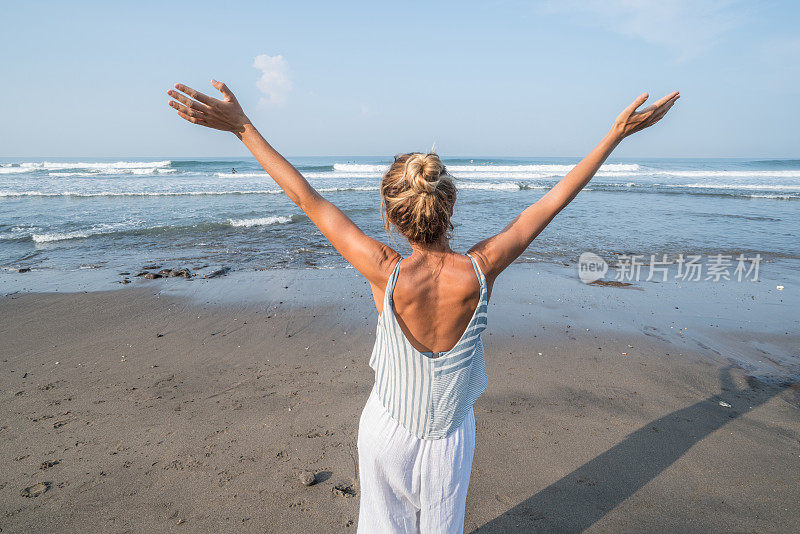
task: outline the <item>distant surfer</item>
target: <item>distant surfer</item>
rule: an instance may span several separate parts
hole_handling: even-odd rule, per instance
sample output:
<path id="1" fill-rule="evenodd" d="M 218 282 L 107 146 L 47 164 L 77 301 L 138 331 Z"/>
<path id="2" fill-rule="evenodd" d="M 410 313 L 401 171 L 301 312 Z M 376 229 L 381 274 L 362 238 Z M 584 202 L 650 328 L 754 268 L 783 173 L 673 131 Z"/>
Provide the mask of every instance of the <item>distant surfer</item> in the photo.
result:
<path id="1" fill-rule="evenodd" d="M 236 174 L 236 172 L 237 172 L 235 168 L 232 168 L 231 171 L 232 174 Z"/>

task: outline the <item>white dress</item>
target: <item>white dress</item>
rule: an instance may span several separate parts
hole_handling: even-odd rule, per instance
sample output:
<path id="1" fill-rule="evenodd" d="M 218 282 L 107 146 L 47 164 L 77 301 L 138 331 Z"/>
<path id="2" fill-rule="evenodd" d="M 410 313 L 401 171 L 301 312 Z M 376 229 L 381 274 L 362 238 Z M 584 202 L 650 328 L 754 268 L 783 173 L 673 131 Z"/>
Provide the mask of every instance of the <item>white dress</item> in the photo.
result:
<path id="1" fill-rule="evenodd" d="M 444 438 L 431 440 L 415 437 L 388 413 L 373 390 L 363 411 L 359 422 L 358 443 L 360 490 L 361 498 L 357 533 L 362 534 L 405 533 L 463 533 L 465 506 L 475 445 L 475 420 L 472 408 L 459 427 Z"/>
<path id="2" fill-rule="evenodd" d="M 486 325 L 488 298 L 486 281 L 476 261 L 470 257 L 480 285 L 480 299 L 472 318 L 458 343 L 449 351 L 435 354 L 417 351 L 405 337 L 394 315 L 392 296 L 399 272 L 400 259 L 387 283 L 382 314 L 378 320 L 376 341 L 369 364 L 375 371 L 375 384 L 360 419 L 358 441 L 361 499 L 358 528 L 359 534 L 408 533 L 463 533 L 466 499 L 475 444 L 474 402 L 486 388 L 486 374 L 481 334 Z"/>

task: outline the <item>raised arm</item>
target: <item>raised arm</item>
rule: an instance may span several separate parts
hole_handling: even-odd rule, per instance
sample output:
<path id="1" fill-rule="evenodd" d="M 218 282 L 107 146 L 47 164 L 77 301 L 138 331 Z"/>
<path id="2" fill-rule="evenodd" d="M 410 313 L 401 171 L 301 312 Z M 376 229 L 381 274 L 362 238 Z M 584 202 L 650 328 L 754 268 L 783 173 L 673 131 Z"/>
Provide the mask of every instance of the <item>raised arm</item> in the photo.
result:
<path id="1" fill-rule="evenodd" d="M 666 96 L 641 111 L 636 111 L 648 98 L 647 92 L 641 95 L 617 117 L 611 129 L 592 151 L 560 181 L 538 201 L 526 209 L 498 234 L 482 241 L 471 248 L 469 252 L 474 254 L 482 260 L 487 279 L 491 282 L 518 257 L 523 253 L 535 238 L 563 208 L 567 206 L 592 178 L 603 163 L 620 142 L 626 137 L 658 122 L 672 106 L 679 97 L 677 91 Z"/>
<path id="2" fill-rule="evenodd" d="M 383 289 L 390 274 L 390 266 L 398 256 L 397 252 L 381 242 L 366 235 L 339 209 L 320 195 L 297 170 L 262 137 L 245 114 L 233 93 L 223 83 L 212 80 L 213 86 L 223 94 L 223 100 L 215 99 L 182 84 L 175 84 L 175 90 L 169 90 L 167 94 L 176 100 L 170 100 L 170 106 L 177 110 L 178 115 L 191 123 L 234 133 L 245 145 L 269 175 L 322 232 L 340 254 L 372 284 Z"/>

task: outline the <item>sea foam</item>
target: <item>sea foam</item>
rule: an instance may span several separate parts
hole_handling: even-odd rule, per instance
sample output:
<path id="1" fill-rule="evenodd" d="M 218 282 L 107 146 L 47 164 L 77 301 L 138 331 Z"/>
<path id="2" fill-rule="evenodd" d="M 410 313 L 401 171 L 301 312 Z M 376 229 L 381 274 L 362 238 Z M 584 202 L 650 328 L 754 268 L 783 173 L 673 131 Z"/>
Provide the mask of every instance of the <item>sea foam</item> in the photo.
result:
<path id="1" fill-rule="evenodd" d="M 272 216 L 268 217 L 244 219 L 229 219 L 229 225 L 236 227 L 242 227 L 265 226 L 277 224 L 284 224 L 292 222 L 292 217 L 280 216 Z"/>
<path id="2" fill-rule="evenodd" d="M 91 176 L 95 174 L 150 174 L 175 172 L 175 169 L 169 169 L 173 161 L 166 160 L 162 161 L 140 162 L 127 161 L 109 162 L 26 162 L 16 164 L 5 163 L 0 166 L 0 174 L 16 174 L 33 173 L 45 171 L 74 171 L 70 173 L 55 173 L 65 176 L 73 176 L 82 175 Z"/>

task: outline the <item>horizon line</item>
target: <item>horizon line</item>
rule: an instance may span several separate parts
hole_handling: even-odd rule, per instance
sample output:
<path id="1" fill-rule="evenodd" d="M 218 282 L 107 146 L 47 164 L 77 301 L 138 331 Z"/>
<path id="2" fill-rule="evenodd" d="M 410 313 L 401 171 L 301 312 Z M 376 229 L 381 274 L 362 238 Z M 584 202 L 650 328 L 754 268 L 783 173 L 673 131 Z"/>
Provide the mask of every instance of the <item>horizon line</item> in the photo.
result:
<path id="1" fill-rule="evenodd" d="M 100 158 L 109 159 L 127 158 L 165 160 L 181 159 L 185 160 L 200 159 L 212 160 L 217 159 L 250 159 L 256 161 L 252 155 L 214 155 L 210 156 L 190 155 L 186 156 L 182 155 L 79 155 L 71 156 L 59 155 L 0 155 L 0 159 L 21 159 L 25 158 L 38 159 L 54 158 L 73 159 L 81 158 L 88 159 Z M 609 157 L 607 161 L 618 159 L 703 159 L 748 160 L 756 159 L 777 161 L 784 160 L 800 160 L 800 156 L 752 155 L 748 156 L 635 156 Z M 515 155 L 446 155 L 438 153 L 444 159 L 575 159 L 579 160 L 586 156 L 567 156 L 563 155 L 549 156 L 535 155 L 531 156 Z M 299 158 L 392 158 L 396 154 L 315 154 L 311 155 L 284 155 L 286 159 Z"/>

